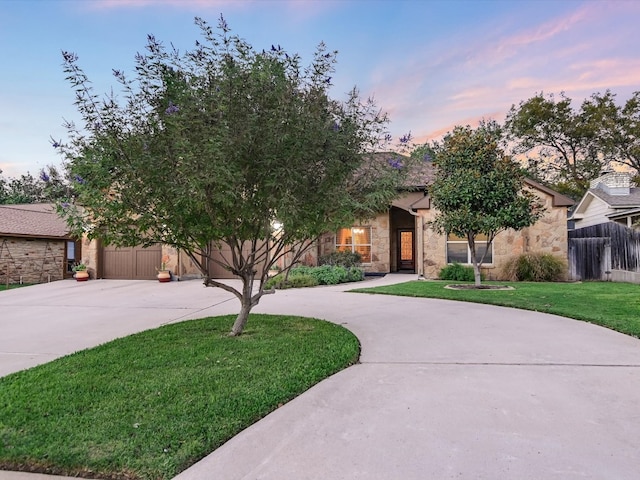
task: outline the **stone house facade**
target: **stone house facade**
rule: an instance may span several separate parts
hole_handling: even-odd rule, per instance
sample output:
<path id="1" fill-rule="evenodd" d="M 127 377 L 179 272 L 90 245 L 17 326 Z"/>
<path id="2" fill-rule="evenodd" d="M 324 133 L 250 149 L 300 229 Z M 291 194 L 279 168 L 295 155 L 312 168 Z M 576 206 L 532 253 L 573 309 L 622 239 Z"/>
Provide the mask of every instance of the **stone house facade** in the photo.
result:
<path id="1" fill-rule="evenodd" d="M 328 233 L 321 238 L 318 247 L 318 255 L 325 255 L 337 249 L 358 251 L 362 256 L 365 272 L 369 274 L 381 274 L 393 272 L 412 272 L 428 278 L 437 278 L 440 270 L 453 261 L 469 265 L 471 261 L 465 240 L 448 237 L 434 231 L 430 225 L 437 212 L 431 205 L 428 195 L 415 191 L 404 193 L 394 202 L 389 210 L 371 219 L 335 233 Z M 529 252 L 549 253 L 566 261 L 567 257 L 568 234 L 567 227 L 568 208 L 574 204 L 572 200 L 534 181 L 526 180 L 526 187 L 538 197 L 545 210 L 543 216 L 533 225 L 519 231 L 509 230 L 499 233 L 496 237 L 483 267 L 483 271 L 487 279 L 501 279 L 503 266 L 510 258 Z"/>
<path id="2" fill-rule="evenodd" d="M 66 222 L 56 214 L 52 204 L 27 204 L 25 205 L 0 205 L 0 283 L 41 283 L 59 280 L 73 276 L 72 267 L 79 258 L 79 244 L 69 234 Z"/>

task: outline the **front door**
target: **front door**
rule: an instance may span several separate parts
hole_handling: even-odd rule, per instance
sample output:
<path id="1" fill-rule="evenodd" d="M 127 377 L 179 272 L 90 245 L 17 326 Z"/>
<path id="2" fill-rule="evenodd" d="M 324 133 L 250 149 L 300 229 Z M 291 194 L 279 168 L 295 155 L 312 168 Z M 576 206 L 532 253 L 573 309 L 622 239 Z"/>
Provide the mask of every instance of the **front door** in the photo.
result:
<path id="1" fill-rule="evenodd" d="M 414 236 L 414 230 L 402 229 L 398 231 L 398 270 L 410 270 L 415 271 L 415 266 L 414 253 L 415 249 Z"/>

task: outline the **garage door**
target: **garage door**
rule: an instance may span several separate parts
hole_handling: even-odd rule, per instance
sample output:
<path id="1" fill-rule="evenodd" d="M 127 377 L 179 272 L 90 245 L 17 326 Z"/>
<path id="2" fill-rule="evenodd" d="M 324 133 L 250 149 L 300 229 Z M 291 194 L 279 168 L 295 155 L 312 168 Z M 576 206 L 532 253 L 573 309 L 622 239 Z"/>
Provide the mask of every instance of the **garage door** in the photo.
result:
<path id="1" fill-rule="evenodd" d="M 146 248 L 140 247 L 122 247 L 118 248 L 109 246 L 103 248 L 102 259 L 102 277 L 106 279 L 112 279 L 151 280 L 156 279 L 157 272 L 156 268 L 160 267 L 162 255 L 161 245 L 155 245 Z"/>

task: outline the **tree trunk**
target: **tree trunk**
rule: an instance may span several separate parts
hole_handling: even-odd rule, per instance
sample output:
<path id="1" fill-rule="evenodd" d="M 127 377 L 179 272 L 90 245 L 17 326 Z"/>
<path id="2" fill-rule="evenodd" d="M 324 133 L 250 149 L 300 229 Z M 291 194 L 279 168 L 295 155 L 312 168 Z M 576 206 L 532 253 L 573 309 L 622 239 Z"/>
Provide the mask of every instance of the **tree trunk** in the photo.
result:
<path id="1" fill-rule="evenodd" d="M 252 292 L 255 273 L 244 273 L 242 276 L 243 284 L 242 297 L 240 298 L 241 308 L 239 313 L 234 323 L 231 331 L 229 335 L 232 336 L 238 336 L 242 333 L 247 322 L 250 311 L 255 304 L 253 303 Z"/>
<path id="2" fill-rule="evenodd" d="M 480 265 L 477 259 L 476 253 L 475 242 L 475 237 L 469 237 L 468 242 L 471 254 L 471 258 L 474 271 L 474 275 L 475 285 L 477 287 L 481 286 L 481 274 Z"/>
<path id="3" fill-rule="evenodd" d="M 241 309 L 234 323 L 231 331 L 229 335 L 232 336 L 239 336 L 243 331 L 248 319 L 248 317 L 252 307 L 251 302 L 251 297 L 247 298 L 243 296 L 241 300 Z"/>
<path id="4" fill-rule="evenodd" d="M 475 286 L 477 287 L 481 286 L 481 270 L 479 265 L 477 261 L 475 259 L 473 263 L 474 272 Z"/>

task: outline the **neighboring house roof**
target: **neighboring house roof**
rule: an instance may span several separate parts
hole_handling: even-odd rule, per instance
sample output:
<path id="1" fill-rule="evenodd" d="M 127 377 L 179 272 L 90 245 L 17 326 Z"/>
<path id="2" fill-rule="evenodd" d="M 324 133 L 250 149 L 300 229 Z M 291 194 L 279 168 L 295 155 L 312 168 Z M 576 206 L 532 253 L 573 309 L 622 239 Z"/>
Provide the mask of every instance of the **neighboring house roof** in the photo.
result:
<path id="1" fill-rule="evenodd" d="M 629 188 L 629 194 L 623 195 L 612 195 L 600 189 L 591 189 L 588 191 L 607 203 L 607 204 L 613 208 L 631 208 L 640 207 L 640 188 L 636 187 Z"/>
<path id="2" fill-rule="evenodd" d="M 605 216 L 610 217 L 614 215 L 617 217 L 623 217 L 633 213 L 636 209 L 640 208 L 640 188 L 636 187 L 629 188 L 629 194 L 623 195 L 612 195 L 597 188 L 593 188 L 588 190 L 578 204 L 571 218 L 577 220 L 581 219 L 595 198 L 605 203 L 608 208 L 615 211 Z"/>
<path id="3" fill-rule="evenodd" d="M 63 239 L 70 238 L 69 229 L 65 220 L 60 217 L 56 212 L 53 204 L 22 204 L 20 205 L 0 205 L 0 236 L 32 237 L 33 238 L 58 238 Z"/>
<path id="4" fill-rule="evenodd" d="M 635 216 L 640 215 L 640 208 L 633 208 L 631 209 L 626 209 L 614 212 L 607 215 L 606 216 L 612 220 L 625 218 L 631 216 Z"/>

